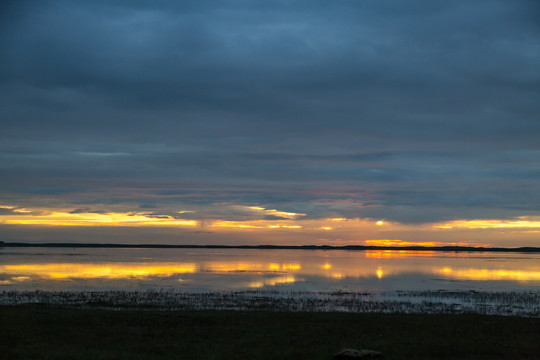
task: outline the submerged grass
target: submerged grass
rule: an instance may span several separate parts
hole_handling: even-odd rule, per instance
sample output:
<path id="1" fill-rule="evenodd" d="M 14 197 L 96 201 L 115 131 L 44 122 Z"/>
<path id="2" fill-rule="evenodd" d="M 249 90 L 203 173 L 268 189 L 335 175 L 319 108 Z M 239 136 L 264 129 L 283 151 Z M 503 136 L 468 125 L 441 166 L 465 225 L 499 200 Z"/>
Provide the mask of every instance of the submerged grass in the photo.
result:
<path id="1" fill-rule="evenodd" d="M 470 315 L 375 314 L 245 311 L 167 311 L 80 309 L 42 305 L 19 305 L 15 306 L 0 306 L 0 358 L 5 359 L 279 359 L 331 359 L 333 354 L 343 347 L 364 348 L 382 351 L 388 359 L 540 359 L 540 319 L 534 318 Z"/>
<path id="2" fill-rule="evenodd" d="M 262 290 L 226 292 L 225 291 L 196 293 L 169 291 L 59 291 L 0 291 L 0 305 L 44 304 L 88 308 L 123 309 L 188 310 L 236 310 L 302 312 L 331 312 L 429 314 L 471 314 L 540 317 L 540 291 L 518 292 L 436 291 L 401 291 L 389 293 L 339 292 L 283 292 Z"/>

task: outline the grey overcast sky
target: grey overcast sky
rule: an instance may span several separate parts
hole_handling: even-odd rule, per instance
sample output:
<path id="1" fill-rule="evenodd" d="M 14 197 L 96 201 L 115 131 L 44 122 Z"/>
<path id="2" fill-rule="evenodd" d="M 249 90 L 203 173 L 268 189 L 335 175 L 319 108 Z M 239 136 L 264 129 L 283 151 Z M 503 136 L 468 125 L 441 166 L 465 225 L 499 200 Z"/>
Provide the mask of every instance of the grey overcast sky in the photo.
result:
<path id="1" fill-rule="evenodd" d="M 331 243 L 358 243 L 371 239 L 421 240 L 451 243 L 472 240 L 483 244 L 540 246 L 540 2 L 535 0 L 281 1 L 7 1 L 0 3 L 0 226 L 6 240 L 59 240 L 86 241 L 97 233 L 103 241 L 128 241 L 121 237 L 142 234 L 153 242 L 216 243 L 224 242 Z"/>

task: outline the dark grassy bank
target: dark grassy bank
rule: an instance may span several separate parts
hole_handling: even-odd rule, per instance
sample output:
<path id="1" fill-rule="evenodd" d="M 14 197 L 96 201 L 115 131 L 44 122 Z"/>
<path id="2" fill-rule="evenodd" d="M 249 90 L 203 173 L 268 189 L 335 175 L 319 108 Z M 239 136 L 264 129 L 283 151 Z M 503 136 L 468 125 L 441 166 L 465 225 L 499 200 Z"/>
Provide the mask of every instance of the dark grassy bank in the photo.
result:
<path id="1" fill-rule="evenodd" d="M 41 306 L 2 306 L 0 310 L 0 358 L 5 359 L 331 359 L 333 354 L 342 347 L 365 348 L 383 351 L 386 359 L 540 359 L 540 319 L 526 318 L 468 315 L 395 315 L 373 314 L 202 311 L 198 312 L 162 311 L 112 311 L 92 309 L 76 309 Z"/>

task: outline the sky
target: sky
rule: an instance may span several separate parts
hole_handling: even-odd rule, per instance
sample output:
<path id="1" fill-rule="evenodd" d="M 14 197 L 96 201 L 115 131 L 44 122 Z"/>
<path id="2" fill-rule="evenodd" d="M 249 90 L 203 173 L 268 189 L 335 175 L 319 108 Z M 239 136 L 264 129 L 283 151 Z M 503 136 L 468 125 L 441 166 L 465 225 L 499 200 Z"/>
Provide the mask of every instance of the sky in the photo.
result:
<path id="1" fill-rule="evenodd" d="M 141 1 L 8 1 L 0 3 L 0 241 L 198 244 L 403 245 L 540 246 L 540 3 L 534 0 L 284 1 L 175 1 L 169 0 Z"/>

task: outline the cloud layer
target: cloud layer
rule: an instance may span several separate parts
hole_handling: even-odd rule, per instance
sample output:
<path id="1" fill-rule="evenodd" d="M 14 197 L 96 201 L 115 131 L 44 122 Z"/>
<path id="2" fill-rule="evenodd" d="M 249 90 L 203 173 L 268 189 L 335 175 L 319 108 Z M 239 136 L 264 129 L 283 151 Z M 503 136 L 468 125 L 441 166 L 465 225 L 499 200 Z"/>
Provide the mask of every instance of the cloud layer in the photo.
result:
<path id="1" fill-rule="evenodd" d="M 306 221 L 325 218 L 380 219 L 403 224 L 421 224 L 459 220 L 504 219 L 540 215 L 540 70 L 540 7 L 536 1 L 389 1 L 295 1 L 250 2 L 168 1 L 48 1 L 30 5 L 12 1 L 3 2 L 0 15 L 0 204 L 53 211 L 128 212 L 149 211 L 154 215 L 190 220 L 280 220 L 279 214 L 247 212 L 252 206 L 301 215 Z"/>

